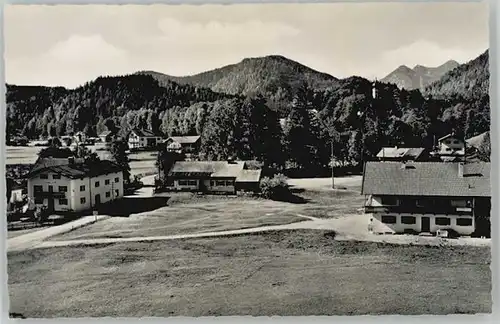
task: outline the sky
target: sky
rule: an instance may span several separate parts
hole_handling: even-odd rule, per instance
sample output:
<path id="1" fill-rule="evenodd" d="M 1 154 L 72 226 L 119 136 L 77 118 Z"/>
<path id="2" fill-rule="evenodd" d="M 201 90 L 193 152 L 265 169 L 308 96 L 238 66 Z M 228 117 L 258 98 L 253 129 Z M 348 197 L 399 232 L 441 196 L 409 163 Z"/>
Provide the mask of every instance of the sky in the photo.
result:
<path id="1" fill-rule="evenodd" d="M 464 63 L 476 57 L 489 47 L 489 22 L 488 5 L 485 1 L 477 3 L 372 3 L 278 4 L 200 5 L 124 5 L 120 6 L 92 5 L 74 6 L 6 5 L 4 9 L 4 52 L 6 81 L 11 84 L 64 86 L 73 88 L 102 75 L 122 75 L 144 70 L 151 70 L 175 76 L 191 75 L 241 61 L 245 58 L 272 55 L 282 55 L 317 70 L 341 78 L 357 75 L 372 79 L 381 78 L 402 64 L 412 67 L 416 65 L 437 66 L 451 59 Z"/>

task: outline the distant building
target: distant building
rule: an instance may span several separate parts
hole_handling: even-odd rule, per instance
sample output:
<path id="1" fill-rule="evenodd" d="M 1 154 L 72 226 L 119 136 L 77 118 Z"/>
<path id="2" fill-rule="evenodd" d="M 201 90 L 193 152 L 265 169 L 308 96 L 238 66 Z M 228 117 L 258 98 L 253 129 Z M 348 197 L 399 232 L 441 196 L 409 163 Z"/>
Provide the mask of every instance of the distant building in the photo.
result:
<path id="1" fill-rule="evenodd" d="M 174 151 L 181 151 L 184 153 L 193 154 L 197 154 L 200 148 L 201 136 L 172 136 L 165 140 L 163 143 L 167 145 L 167 150 Z"/>
<path id="2" fill-rule="evenodd" d="M 78 131 L 74 136 L 74 141 L 77 143 L 85 143 L 87 139 L 87 137 L 85 133 L 81 131 Z"/>
<path id="3" fill-rule="evenodd" d="M 245 162 L 237 161 L 178 161 L 173 166 L 167 176 L 167 186 L 174 190 L 213 193 L 236 194 L 237 191 L 255 191 L 259 189 L 261 174 L 261 170 L 250 170 L 246 169 Z"/>
<path id="4" fill-rule="evenodd" d="M 445 162 L 459 162 L 464 161 L 466 146 L 464 139 L 454 134 L 450 134 L 438 139 L 438 145 L 436 149 L 432 154 L 438 157 Z"/>
<path id="5" fill-rule="evenodd" d="M 470 235 L 478 229 L 489 228 L 489 223 L 491 203 L 490 182 L 490 163 L 471 163 L 413 162 L 409 163 L 387 162 L 367 162 L 363 177 L 362 192 L 365 196 L 365 212 L 372 216 L 370 227 L 374 233 L 395 233 L 414 232 L 435 233 L 439 230 L 452 230 L 461 235 Z"/>
<path id="6" fill-rule="evenodd" d="M 162 141 L 162 136 L 156 134 L 149 130 L 134 129 L 129 133 L 128 140 L 128 145 L 130 150 L 138 150 L 157 147 Z"/>
<path id="7" fill-rule="evenodd" d="M 118 133 L 114 132 L 107 130 L 109 131 L 105 131 L 100 134 L 99 133 L 99 138 L 102 143 L 108 143 L 112 142 L 115 138 L 117 134 Z"/>
<path id="8" fill-rule="evenodd" d="M 380 161 L 424 161 L 429 159 L 428 151 L 424 148 L 412 148 L 390 147 L 383 147 L 377 155 L 377 159 Z"/>
<path id="9" fill-rule="evenodd" d="M 28 175 L 28 186 L 27 190 L 30 203 L 30 209 L 43 206 L 47 207 L 48 212 L 76 212 L 95 208 L 103 204 L 123 197 L 124 193 L 123 178 L 123 172 L 121 168 L 113 162 L 104 160 L 90 163 L 83 163 L 73 158 L 68 158 L 65 164 L 61 160 L 49 162 L 49 158 L 38 162 Z"/>

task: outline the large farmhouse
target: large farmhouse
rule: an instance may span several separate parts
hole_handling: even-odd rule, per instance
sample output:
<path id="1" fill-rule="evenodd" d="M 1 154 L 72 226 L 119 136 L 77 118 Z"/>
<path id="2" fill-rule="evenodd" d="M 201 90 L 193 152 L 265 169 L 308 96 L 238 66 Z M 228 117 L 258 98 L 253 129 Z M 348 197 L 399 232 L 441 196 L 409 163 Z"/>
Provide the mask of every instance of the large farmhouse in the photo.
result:
<path id="1" fill-rule="evenodd" d="M 258 190 L 261 176 L 261 170 L 250 170 L 246 169 L 245 162 L 237 161 L 177 161 L 168 173 L 167 182 L 167 187 L 174 190 L 190 191 L 210 193 L 217 193 L 234 194 L 238 191 L 254 191 Z"/>
<path id="2" fill-rule="evenodd" d="M 130 150 L 138 150 L 157 147 L 162 141 L 162 137 L 149 130 L 134 129 L 129 133 L 128 140 L 128 145 Z"/>
<path id="3" fill-rule="evenodd" d="M 471 163 L 413 162 L 409 163 L 391 162 L 367 162 L 365 166 L 365 172 L 363 177 L 362 192 L 365 196 L 365 212 L 372 215 L 371 226 L 373 233 L 397 233 L 412 232 L 435 233 L 439 230 L 453 230 L 460 235 L 470 235 L 480 228 L 488 227 L 491 207 L 490 178 L 490 163 L 483 162 Z"/>
<path id="4" fill-rule="evenodd" d="M 122 198 L 124 193 L 123 180 L 123 172 L 121 168 L 113 162 L 104 160 L 87 163 L 82 162 L 70 157 L 66 163 L 62 163 L 61 159 L 57 160 L 44 159 L 43 161 L 39 161 L 28 175 L 28 186 L 27 191 L 31 209 L 42 206 L 46 207 L 48 212 L 76 212 L 95 208 L 104 203 L 117 199 Z"/>

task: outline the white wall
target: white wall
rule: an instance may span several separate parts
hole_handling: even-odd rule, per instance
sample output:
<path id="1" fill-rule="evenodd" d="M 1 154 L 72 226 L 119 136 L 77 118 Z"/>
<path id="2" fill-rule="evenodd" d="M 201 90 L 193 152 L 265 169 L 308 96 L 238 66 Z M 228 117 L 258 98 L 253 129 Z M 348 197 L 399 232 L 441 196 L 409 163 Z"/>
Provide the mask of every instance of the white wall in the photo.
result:
<path id="1" fill-rule="evenodd" d="M 464 152 L 464 143 L 462 140 L 454 138 L 448 138 L 440 142 L 440 153 L 451 153 L 454 151 L 460 152 Z"/>
<path id="2" fill-rule="evenodd" d="M 68 201 L 68 205 L 59 205 L 59 198 L 54 199 L 54 211 L 80 211 L 89 209 L 95 205 L 95 195 L 100 194 L 102 203 L 108 202 L 114 199 L 122 198 L 124 194 L 123 181 L 123 172 L 117 172 L 106 175 L 102 175 L 94 178 L 72 179 L 61 177 L 61 179 L 53 179 L 53 174 L 48 172 L 48 179 L 40 179 L 40 175 L 28 180 L 28 196 L 32 201 L 32 205 L 37 206 L 48 205 L 48 199 L 45 197 L 42 204 L 36 204 L 34 197 L 34 185 L 41 185 L 44 192 L 48 192 L 48 186 L 52 185 L 55 193 L 59 191 L 59 186 L 67 186 L 68 190 L 65 196 Z M 99 188 L 94 186 L 98 180 L 100 184 Z M 85 186 L 84 191 L 80 191 L 80 186 Z M 106 179 L 110 180 L 108 185 L 104 184 Z M 106 198 L 106 192 L 110 192 L 110 196 Z M 81 198 L 85 198 L 85 202 L 81 204 Z M 115 178 L 118 178 L 118 182 L 115 182 Z M 119 191 L 117 196 L 116 190 Z"/>

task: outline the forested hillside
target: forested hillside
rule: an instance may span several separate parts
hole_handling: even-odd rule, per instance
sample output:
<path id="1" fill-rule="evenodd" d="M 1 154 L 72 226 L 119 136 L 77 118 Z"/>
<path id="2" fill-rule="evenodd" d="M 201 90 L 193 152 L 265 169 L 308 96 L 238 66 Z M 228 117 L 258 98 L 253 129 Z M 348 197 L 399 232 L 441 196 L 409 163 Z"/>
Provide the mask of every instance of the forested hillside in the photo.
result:
<path id="1" fill-rule="evenodd" d="M 325 168 L 330 160 L 332 139 L 336 163 L 346 165 L 357 164 L 362 158 L 371 158 L 384 146 L 432 147 L 434 140 L 452 131 L 469 138 L 489 130 L 489 97 L 484 82 L 487 61 L 483 56 L 456 69 L 422 95 L 419 90 L 406 91 L 393 84 L 376 83 L 377 97 L 372 98 L 372 82 L 359 76 L 340 80 L 322 74 L 322 81 L 315 76 L 315 81 L 310 83 L 313 74 L 299 66 L 286 78 L 281 74 L 280 89 L 289 89 L 286 100 L 280 101 L 282 106 L 277 111 L 275 91 L 268 97 L 264 94 L 255 93 L 249 96 L 238 94 L 235 88 L 227 94 L 190 84 L 180 84 L 165 78 L 159 82 L 157 77 L 142 74 L 99 78 L 76 89 L 7 86 L 7 135 L 12 136 L 18 132 L 31 138 L 50 135 L 61 135 L 82 131 L 94 136 L 109 127 L 118 126 L 121 136 L 136 127 L 161 132 L 165 135 L 202 135 L 202 150 L 205 159 L 226 159 L 230 157 L 245 159 L 258 159 L 266 164 L 311 171 Z M 271 89 L 273 75 L 270 71 L 265 77 L 252 79 L 254 89 Z M 260 68 L 254 73 L 250 70 L 240 75 L 244 80 L 235 79 L 233 83 L 247 89 L 249 79 L 241 75 L 263 73 L 266 69 Z M 231 84 L 228 80 L 237 74 L 220 70 L 218 79 Z M 279 126 L 281 117 L 285 117 L 284 127 Z M 468 74 L 463 79 L 458 71 Z M 295 79 L 292 75 L 303 75 Z"/>
<path id="2" fill-rule="evenodd" d="M 299 63 L 281 56 L 275 55 L 256 58 L 247 58 L 238 63 L 191 76 L 181 77 L 175 77 L 151 71 L 143 71 L 138 73 L 152 75 L 162 83 L 171 80 L 183 84 L 189 84 L 212 89 L 214 91 L 231 94 L 241 94 L 253 97 L 260 94 L 267 98 L 269 107 L 283 115 L 288 114 L 291 101 L 302 83 L 307 82 L 313 89 L 322 90 L 337 87 L 338 79 L 330 75 L 316 71 Z"/>

